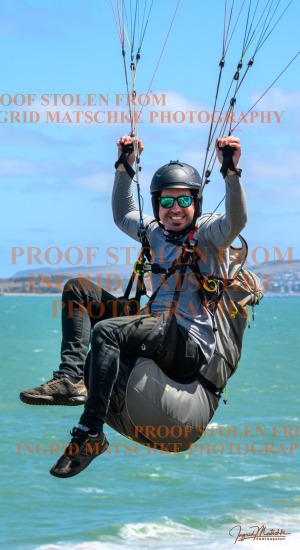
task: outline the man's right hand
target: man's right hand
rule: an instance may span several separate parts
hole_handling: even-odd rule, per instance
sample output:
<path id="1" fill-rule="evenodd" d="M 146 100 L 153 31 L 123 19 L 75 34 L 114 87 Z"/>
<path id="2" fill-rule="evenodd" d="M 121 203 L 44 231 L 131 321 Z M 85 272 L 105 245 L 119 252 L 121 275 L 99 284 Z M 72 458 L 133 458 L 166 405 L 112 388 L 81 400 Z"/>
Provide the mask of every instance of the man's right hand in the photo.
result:
<path id="1" fill-rule="evenodd" d="M 138 149 L 138 155 L 139 157 L 144 149 L 144 147 L 143 142 L 135 137 L 131 137 L 130 135 L 124 135 L 120 137 L 121 138 L 117 141 L 118 151 L 118 158 L 119 158 L 123 151 L 123 146 L 130 145 L 132 145 L 135 139 L 135 144 L 137 141 Z M 128 164 L 132 166 L 134 164 L 135 160 L 135 155 L 133 151 L 127 158 Z M 123 164 L 120 164 L 117 169 L 119 171 L 125 171 Z"/>

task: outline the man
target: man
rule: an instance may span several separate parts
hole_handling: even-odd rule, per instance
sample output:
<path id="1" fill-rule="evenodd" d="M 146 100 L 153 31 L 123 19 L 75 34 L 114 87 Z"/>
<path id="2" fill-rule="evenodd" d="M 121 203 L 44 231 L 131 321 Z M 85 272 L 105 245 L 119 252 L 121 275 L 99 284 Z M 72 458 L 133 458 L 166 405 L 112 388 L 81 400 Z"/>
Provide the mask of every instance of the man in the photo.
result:
<path id="1" fill-rule="evenodd" d="M 90 283 L 81 285 L 73 279 L 65 288 L 63 299 L 75 302 L 74 314 L 67 319 L 67 312 L 63 310 L 62 364 L 54 379 L 47 384 L 21 394 L 21 399 L 32 404 L 41 399 L 41 394 L 63 379 L 76 385 L 76 376 L 81 376 L 92 326 L 89 395 L 78 425 L 72 432 L 73 438 L 65 453 L 53 466 L 50 473 L 58 477 L 70 477 L 77 474 L 87 467 L 92 460 L 107 449 L 108 443 L 103 432 L 103 424 L 109 405 L 110 396 L 118 374 L 120 353 L 124 352 L 138 356 L 151 330 L 155 326 L 160 315 L 172 306 L 180 278 L 180 291 L 176 296 L 176 314 L 177 322 L 176 347 L 172 364 L 164 365 L 169 375 L 185 380 L 197 374 L 200 367 L 209 363 L 215 348 L 213 317 L 200 298 L 198 290 L 199 282 L 195 273 L 190 273 L 182 278 L 175 272 L 161 285 L 161 273 L 151 272 L 152 289 L 159 289 L 148 314 L 110 318 L 113 298 L 104 291 L 98 292 Z M 143 214 L 143 222 L 153 255 L 160 258 L 160 267 L 165 270 L 176 260 L 180 246 L 186 239 L 201 211 L 201 179 L 197 171 L 189 165 L 176 161 L 164 166 L 155 173 L 151 183 L 154 218 Z M 216 275 L 219 279 L 226 278 L 228 269 L 228 254 L 224 251 L 241 231 L 246 224 L 246 210 L 245 199 L 237 168 L 241 152 L 239 140 L 231 136 L 217 140 L 216 148 L 219 161 L 223 161 L 222 148 L 226 146 L 234 148 L 232 170 L 228 169 L 226 175 L 226 213 L 221 216 L 212 216 L 195 234 L 200 251 L 205 249 L 205 261 L 201 258 L 198 262 L 201 274 Z M 120 229 L 136 240 L 140 219 L 133 195 L 130 179 L 122 163 L 117 168 L 112 200 L 114 219 Z M 132 144 L 131 136 L 122 136 L 118 142 L 119 159 L 123 148 Z M 135 157 L 130 153 L 126 161 L 132 165 Z M 138 141 L 139 154 L 143 149 L 143 143 Z M 57 392 L 54 399 L 53 404 L 59 404 Z M 101 307 L 103 312 L 100 323 L 98 314 Z M 61 404 L 72 404 L 66 400 Z"/>

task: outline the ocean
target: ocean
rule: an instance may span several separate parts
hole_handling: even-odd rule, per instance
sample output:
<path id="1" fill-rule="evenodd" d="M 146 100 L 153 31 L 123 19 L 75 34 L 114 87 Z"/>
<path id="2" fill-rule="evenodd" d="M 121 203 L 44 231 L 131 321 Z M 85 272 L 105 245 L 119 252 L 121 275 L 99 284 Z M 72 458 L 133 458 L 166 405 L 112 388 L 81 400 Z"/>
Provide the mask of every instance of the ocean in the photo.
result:
<path id="1" fill-rule="evenodd" d="M 300 297 L 267 297 L 255 310 L 255 318 L 245 336 L 243 354 L 238 370 L 228 385 L 227 404 L 221 403 L 205 435 L 187 452 L 174 455 L 162 454 L 134 444 L 108 428 L 106 432 L 111 450 L 95 460 L 86 471 L 71 479 L 63 480 L 52 477 L 47 473 L 70 439 L 69 432 L 78 420 L 82 407 L 32 407 L 19 402 L 19 390 L 35 386 L 51 378 L 58 365 L 60 344 L 60 320 L 55 310 L 58 297 L 14 296 L 1 296 L 1 401 L 2 420 L 1 441 L 1 547 L 7 550 L 116 550 L 231 549 L 235 544 L 243 550 L 256 549 L 295 549 L 300 547 L 300 425 L 299 392 L 300 352 L 299 337 Z"/>

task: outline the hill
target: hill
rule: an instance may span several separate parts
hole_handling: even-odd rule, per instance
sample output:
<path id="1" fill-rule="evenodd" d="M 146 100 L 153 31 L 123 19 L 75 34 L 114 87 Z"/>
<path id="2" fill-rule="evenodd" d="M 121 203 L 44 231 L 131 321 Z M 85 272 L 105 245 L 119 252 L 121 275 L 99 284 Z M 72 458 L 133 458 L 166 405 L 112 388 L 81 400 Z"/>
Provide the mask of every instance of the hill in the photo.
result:
<path id="1" fill-rule="evenodd" d="M 96 284 L 100 288 L 104 288 L 116 296 L 123 295 L 132 271 L 132 265 L 126 264 L 122 265 L 116 264 L 114 265 L 79 267 L 72 266 L 72 269 L 52 268 L 24 270 L 16 273 L 12 278 L 0 279 L 0 294 L 60 294 L 67 280 L 73 277 L 79 277 L 86 278 Z M 300 260 L 296 260 L 292 262 L 267 262 L 261 265 L 246 265 L 247 269 L 254 271 L 262 280 L 267 294 L 295 295 L 300 293 Z M 149 285 L 149 279 L 146 279 Z"/>

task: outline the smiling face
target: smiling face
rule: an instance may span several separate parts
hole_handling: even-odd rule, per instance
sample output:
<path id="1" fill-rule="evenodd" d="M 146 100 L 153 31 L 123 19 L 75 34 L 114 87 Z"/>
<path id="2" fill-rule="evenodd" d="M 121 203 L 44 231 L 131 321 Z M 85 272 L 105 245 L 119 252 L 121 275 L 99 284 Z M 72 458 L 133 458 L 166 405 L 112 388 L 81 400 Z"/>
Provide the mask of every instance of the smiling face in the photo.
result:
<path id="1" fill-rule="evenodd" d="M 174 205 L 170 208 L 164 208 L 159 204 L 159 216 L 161 221 L 167 229 L 174 231 L 180 232 L 184 230 L 190 226 L 193 220 L 195 209 L 194 200 L 191 205 L 185 208 L 184 207 L 180 207 L 177 201 L 174 201 Z M 165 189 L 161 192 L 161 197 L 172 197 L 177 198 L 181 196 L 191 196 L 191 193 L 189 189 L 181 188 L 183 189 L 175 188 Z"/>

